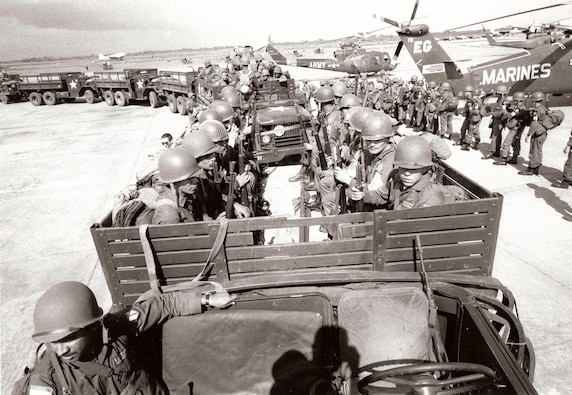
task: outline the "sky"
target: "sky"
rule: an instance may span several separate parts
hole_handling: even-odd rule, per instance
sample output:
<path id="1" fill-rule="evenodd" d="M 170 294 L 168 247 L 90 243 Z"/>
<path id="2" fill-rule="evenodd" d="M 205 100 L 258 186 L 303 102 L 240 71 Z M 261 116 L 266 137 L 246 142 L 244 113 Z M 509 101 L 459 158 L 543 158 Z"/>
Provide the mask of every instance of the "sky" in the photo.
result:
<path id="1" fill-rule="evenodd" d="M 407 21 L 413 9 L 414 0 L 391 1 L 353 0 L 346 1 L 300 0 L 225 0 L 207 1 L 185 0 L 0 0 L 0 62 L 36 57 L 65 57 L 118 52 L 131 53 L 150 50 L 170 50 L 219 46 L 251 45 L 256 48 L 263 46 L 270 34 L 274 42 L 282 42 L 340 38 L 381 28 L 388 25 L 372 17 L 381 15 L 399 22 Z M 566 3 L 564 6 L 488 23 L 486 28 L 554 21 L 572 17 L 572 1 L 540 0 L 488 0 L 472 1 L 420 0 L 416 22 L 429 25 L 431 31 L 436 32 L 500 16 L 553 4 Z M 395 34 L 395 28 L 391 27 L 380 33 Z"/>

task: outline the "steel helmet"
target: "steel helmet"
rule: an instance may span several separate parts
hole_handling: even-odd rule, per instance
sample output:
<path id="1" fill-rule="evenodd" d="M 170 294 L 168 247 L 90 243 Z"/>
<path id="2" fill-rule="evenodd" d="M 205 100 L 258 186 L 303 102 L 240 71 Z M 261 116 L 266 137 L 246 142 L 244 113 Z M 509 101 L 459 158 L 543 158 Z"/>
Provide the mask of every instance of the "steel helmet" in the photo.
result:
<path id="1" fill-rule="evenodd" d="M 202 123 L 207 120 L 216 120 L 222 122 L 222 119 L 219 114 L 215 111 L 211 109 L 204 109 L 199 115 L 199 123 Z"/>
<path id="2" fill-rule="evenodd" d="M 373 111 L 372 109 L 364 107 L 358 107 L 358 111 L 355 111 L 352 115 L 350 119 L 350 126 L 359 132 L 361 132 L 363 129 L 364 124 L 365 120 Z"/>
<path id="3" fill-rule="evenodd" d="M 363 127 L 361 132 L 363 140 L 378 140 L 384 138 L 392 137 L 395 133 L 394 134 L 393 124 L 390 117 L 384 112 L 378 111 L 373 111 L 365 118 Z"/>
<path id="4" fill-rule="evenodd" d="M 422 80 L 418 80 L 417 82 L 417 86 L 424 86 L 424 81 Z"/>
<path id="5" fill-rule="evenodd" d="M 228 132 L 222 122 L 215 120 L 207 120 L 200 124 L 198 131 L 206 133 L 215 143 L 221 141 L 228 140 L 229 137 Z"/>
<path id="6" fill-rule="evenodd" d="M 50 343 L 60 340 L 100 320 L 103 315 L 103 311 L 98 305 L 95 297 L 92 291 L 85 285 L 79 282 L 71 281 L 67 281 L 56 284 L 45 292 L 40 298 L 36 304 L 34 311 L 34 331 L 32 338 L 35 342 Z"/>
<path id="7" fill-rule="evenodd" d="M 464 90 L 466 92 L 474 92 L 474 90 L 473 86 L 469 85 L 467 85 Z"/>
<path id="8" fill-rule="evenodd" d="M 341 81 L 338 81 L 333 84 L 332 88 L 334 92 L 335 97 L 341 97 L 348 93 L 346 84 Z"/>
<path id="9" fill-rule="evenodd" d="M 210 136 L 203 131 L 203 132 L 196 131 L 189 134 L 184 138 L 182 144 L 182 148 L 186 150 L 191 153 L 194 158 L 199 158 L 217 151 L 218 147 L 211 138 Z M 166 152 L 173 151 L 171 150 L 167 150 Z"/>
<path id="10" fill-rule="evenodd" d="M 173 183 L 185 180 L 198 174 L 201 170 L 198 166 L 196 159 L 190 152 L 182 148 L 174 148 L 163 152 L 160 156 L 158 161 L 159 175 L 160 180 L 164 183 Z M 191 134 L 196 134 L 199 132 L 195 132 Z"/>
<path id="11" fill-rule="evenodd" d="M 394 167 L 410 169 L 417 169 L 432 166 L 432 154 L 430 145 L 422 136 L 407 136 L 400 141 L 395 150 L 394 163 Z"/>
<path id="12" fill-rule="evenodd" d="M 333 88 L 330 86 L 326 85 L 319 88 L 318 88 L 316 92 L 314 97 L 315 97 L 316 102 L 320 103 L 331 102 L 329 101 L 334 101 L 335 95 Z"/>
<path id="13" fill-rule="evenodd" d="M 264 68 L 263 68 L 261 72 L 261 76 L 268 76 L 266 77 L 270 76 L 270 72 L 266 67 Z"/>
<path id="14" fill-rule="evenodd" d="M 237 94 L 238 93 L 237 89 L 233 86 L 231 85 L 227 85 L 222 88 L 220 92 L 220 95 L 223 100 L 228 96 L 233 94 Z"/>
<path id="15" fill-rule="evenodd" d="M 223 97 L 223 100 L 228 103 L 234 108 L 239 108 L 241 104 L 240 103 L 241 99 L 240 98 L 240 94 L 237 92 L 233 93 L 230 93 Z"/>
<path id="16" fill-rule="evenodd" d="M 279 67 L 278 65 L 274 67 L 273 72 L 274 76 L 278 75 L 278 76 L 282 74 L 282 70 L 280 66 Z"/>
<path id="17" fill-rule="evenodd" d="M 344 116 L 343 122 L 351 125 L 351 119 L 356 112 L 360 111 L 363 107 L 355 106 L 353 107 L 349 107 Z"/>
<path id="18" fill-rule="evenodd" d="M 525 94 L 523 92 L 519 91 L 520 92 L 515 92 L 512 97 L 513 99 L 514 100 L 519 101 L 523 101 L 525 98 Z"/>
<path id="19" fill-rule="evenodd" d="M 451 88 L 451 84 L 450 86 L 449 82 L 442 82 L 440 86 L 440 88 L 444 91 L 449 91 Z"/>
<path id="20" fill-rule="evenodd" d="M 418 76 L 416 75 L 412 75 L 410 79 L 410 82 L 414 83 L 418 81 Z"/>
<path id="21" fill-rule="evenodd" d="M 506 85 L 500 85 L 495 89 L 496 94 L 507 94 L 508 92 L 508 87 L 507 89 Z"/>
<path id="22" fill-rule="evenodd" d="M 338 104 L 339 109 L 360 106 L 361 104 L 359 99 L 355 94 L 347 93 L 342 96 Z"/>
<path id="23" fill-rule="evenodd" d="M 544 93 L 540 91 L 535 91 L 537 92 L 532 93 L 531 98 L 532 101 L 537 102 L 543 101 L 545 97 Z"/>
<path id="24" fill-rule="evenodd" d="M 234 117 L 234 110 L 231 104 L 223 100 L 216 100 L 209 104 L 208 108 L 213 110 L 217 112 L 221 118 L 222 122 L 226 122 Z"/>
<path id="25" fill-rule="evenodd" d="M 427 86 L 430 88 L 436 88 L 437 86 L 436 82 L 434 81 L 429 81 Z"/>

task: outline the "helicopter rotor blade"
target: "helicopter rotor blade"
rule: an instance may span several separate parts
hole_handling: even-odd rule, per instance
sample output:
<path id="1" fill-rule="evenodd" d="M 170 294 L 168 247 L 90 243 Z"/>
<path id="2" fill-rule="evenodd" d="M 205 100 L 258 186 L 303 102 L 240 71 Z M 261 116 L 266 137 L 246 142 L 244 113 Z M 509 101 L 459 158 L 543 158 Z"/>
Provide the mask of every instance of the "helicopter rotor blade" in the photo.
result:
<path id="1" fill-rule="evenodd" d="M 401 28 L 401 24 L 391 19 L 387 18 L 381 16 L 379 19 L 384 22 L 394 26 L 398 28 Z"/>
<path id="2" fill-rule="evenodd" d="M 502 16 L 482 21 L 469 24 L 449 29 L 447 29 L 447 31 L 456 30 L 475 25 L 493 21 L 509 17 L 528 13 L 561 6 L 570 5 L 570 1 L 566 3 L 560 3 L 542 7 L 537 8 L 529 10 Z"/>
<path id="3" fill-rule="evenodd" d="M 411 16 L 409 21 L 407 25 L 408 26 L 410 26 L 412 21 L 416 18 L 415 17 L 418 7 L 419 3 L 419 0 L 416 0 Z"/>
<path id="4" fill-rule="evenodd" d="M 394 61 L 397 59 L 400 53 L 403 46 L 403 42 L 401 41 L 400 40 L 397 46 L 396 50 L 393 57 Z"/>

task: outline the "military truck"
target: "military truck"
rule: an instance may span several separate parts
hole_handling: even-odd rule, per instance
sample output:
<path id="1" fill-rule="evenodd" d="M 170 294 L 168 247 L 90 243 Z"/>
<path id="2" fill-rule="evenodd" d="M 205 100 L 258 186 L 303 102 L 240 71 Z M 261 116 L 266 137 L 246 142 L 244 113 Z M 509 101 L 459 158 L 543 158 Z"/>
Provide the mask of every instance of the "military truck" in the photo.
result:
<path id="1" fill-rule="evenodd" d="M 77 98 L 84 97 L 88 103 L 93 103 L 97 96 L 97 92 L 92 80 L 86 76 L 81 72 L 58 72 L 54 73 L 41 73 L 37 75 L 23 75 L 19 77 L 18 86 L 21 96 L 27 99 L 35 106 L 39 106 L 43 104 L 54 105 L 62 101 L 68 102 L 73 101 Z"/>
<path id="2" fill-rule="evenodd" d="M 277 393 L 320 394 L 424 393 L 536 394 L 532 383 L 535 364 L 534 351 L 520 323 L 513 294 L 497 280 L 491 277 L 503 198 L 500 194 L 488 191 L 445 164 L 444 183 L 462 186 L 472 199 L 441 206 L 395 211 L 379 211 L 312 218 L 268 217 L 134 227 L 111 227 L 111 214 L 90 228 L 115 309 L 129 307 L 139 299 L 174 290 L 208 293 L 227 293 L 237 296 L 235 304 L 224 310 L 207 309 L 203 314 L 169 319 L 156 339 L 159 348 L 149 349 L 147 354 L 172 393 L 210 394 Z M 314 227 L 336 224 L 338 231 L 332 240 L 280 244 L 254 245 L 253 231 Z"/>
<path id="3" fill-rule="evenodd" d="M 306 103 L 297 98 L 295 94 L 295 81 L 289 78 L 285 81 L 270 80 L 266 81 L 259 86 L 255 88 L 248 102 L 249 110 L 252 120 L 252 127 L 253 151 L 259 163 L 271 165 L 282 164 L 289 164 L 299 159 L 304 149 L 304 142 L 307 142 L 312 129 L 312 115 L 306 108 Z"/>
<path id="4" fill-rule="evenodd" d="M 97 89 L 98 93 L 109 106 L 117 105 L 122 106 L 128 105 L 130 101 L 149 101 L 152 106 L 156 106 L 158 101 L 158 93 L 156 84 L 154 79 L 158 77 L 158 73 L 157 69 L 125 69 L 122 71 L 114 71 L 94 72 L 93 80 Z"/>
<path id="5" fill-rule="evenodd" d="M 178 113 L 182 115 L 188 115 L 187 101 L 195 92 L 195 80 L 199 72 L 197 71 L 187 71 L 183 72 L 175 71 L 160 71 L 158 78 L 156 80 L 156 85 L 161 98 L 167 101 L 170 111 L 174 113 Z M 157 98 L 155 94 L 151 93 L 149 99 L 152 107 L 156 107 L 159 105 L 156 101 Z"/>
<path id="6" fill-rule="evenodd" d="M 14 74 L 2 73 L 0 80 L 0 101 L 5 104 L 12 102 L 19 101 L 21 98 L 21 94 L 18 87 L 19 78 L 19 74 Z"/>

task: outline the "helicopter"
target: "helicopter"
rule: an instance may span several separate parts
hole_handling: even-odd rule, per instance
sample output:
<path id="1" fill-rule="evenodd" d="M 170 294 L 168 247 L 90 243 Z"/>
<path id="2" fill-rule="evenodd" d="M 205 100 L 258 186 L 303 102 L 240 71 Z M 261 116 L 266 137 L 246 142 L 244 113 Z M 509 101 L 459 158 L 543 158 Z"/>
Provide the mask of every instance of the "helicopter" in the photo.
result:
<path id="1" fill-rule="evenodd" d="M 349 40 L 341 44 L 341 50 L 334 51 L 334 58 L 297 58 L 294 66 L 318 69 L 322 69 L 347 73 L 351 75 L 355 75 L 363 73 L 372 75 L 381 72 L 393 71 L 397 65 L 392 60 L 389 53 L 384 51 L 368 51 L 361 47 L 358 40 Z M 286 57 L 279 52 L 269 41 L 266 47 L 266 51 L 277 64 L 282 65 L 288 65 Z"/>
<path id="2" fill-rule="evenodd" d="M 478 87 L 486 93 L 493 92 L 500 84 L 509 87 L 509 94 L 519 91 L 529 94 L 538 91 L 542 91 L 548 96 L 564 96 L 572 100 L 572 80 L 570 76 L 572 72 L 572 38 L 549 45 L 545 45 L 504 56 L 494 60 L 475 65 L 465 70 L 461 69 L 449 56 L 430 32 L 426 24 L 406 25 L 400 24 L 388 18 L 381 17 L 383 21 L 398 28 L 397 33 L 400 39 L 398 50 L 404 45 L 417 67 L 426 80 L 438 83 L 448 81 L 453 89 L 454 93 L 462 92 L 467 85 Z M 416 0 L 413 17 L 417 8 L 419 0 Z"/>
<path id="3" fill-rule="evenodd" d="M 514 25 L 509 28 L 500 29 L 500 33 L 504 35 L 516 33 L 525 35 L 524 39 L 514 39 L 498 41 L 493 38 L 492 32 L 486 32 L 483 26 L 488 43 L 492 46 L 499 46 L 526 49 L 532 49 L 542 45 L 552 44 L 570 37 L 572 33 L 572 26 L 561 25 L 559 20 L 551 23 L 533 24 L 520 27 Z M 457 30 L 468 27 L 518 15 L 544 10 L 550 8 L 565 6 L 570 3 L 560 3 L 506 15 L 453 28 L 447 31 Z"/>

